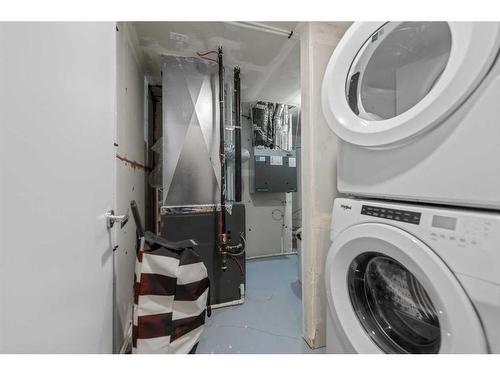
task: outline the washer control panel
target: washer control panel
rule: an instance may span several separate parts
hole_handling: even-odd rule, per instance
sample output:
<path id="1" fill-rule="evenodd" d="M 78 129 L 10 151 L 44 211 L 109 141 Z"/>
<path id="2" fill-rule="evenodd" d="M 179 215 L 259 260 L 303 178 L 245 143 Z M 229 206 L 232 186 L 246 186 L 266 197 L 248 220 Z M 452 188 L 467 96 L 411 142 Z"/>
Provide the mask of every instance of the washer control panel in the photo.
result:
<path id="1" fill-rule="evenodd" d="M 441 243 L 448 242 L 454 244 L 459 247 L 491 246 L 495 247 L 495 238 L 497 234 L 491 229 L 496 222 L 487 219 L 463 218 L 459 219 L 450 217 L 445 217 L 438 215 L 433 215 L 430 234 L 430 239 Z"/>
<path id="2" fill-rule="evenodd" d="M 385 207 L 380 207 L 368 205 L 362 205 L 361 214 L 363 215 L 372 216 L 380 218 L 398 221 L 419 225 L 420 223 L 421 213 L 412 211 L 401 210 L 397 209 L 392 209 Z"/>

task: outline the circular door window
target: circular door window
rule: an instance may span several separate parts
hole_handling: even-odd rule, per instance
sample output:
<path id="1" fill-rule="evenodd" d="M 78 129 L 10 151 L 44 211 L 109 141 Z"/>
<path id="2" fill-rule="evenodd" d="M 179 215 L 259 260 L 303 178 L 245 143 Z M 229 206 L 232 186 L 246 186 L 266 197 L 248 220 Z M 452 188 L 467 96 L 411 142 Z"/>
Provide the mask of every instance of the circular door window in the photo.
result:
<path id="1" fill-rule="evenodd" d="M 395 117 L 405 112 L 414 106 L 429 93 L 442 74 L 448 62 L 452 44 L 452 38 L 450 28 L 447 22 L 405 22 L 397 23 L 391 22 L 383 25 L 366 41 L 359 51 L 354 60 L 349 71 L 346 84 L 346 95 L 350 107 L 355 114 L 364 119 L 372 121 L 385 120 Z"/>
<path id="2" fill-rule="evenodd" d="M 427 293 L 414 275 L 407 270 L 403 265 L 387 255 L 376 252 L 367 252 L 359 255 L 352 261 L 348 273 L 348 286 L 349 296 L 356 315 L 364 329 L 373 342 L 385 353 L 439 353 L 441 341 L 440 325 L 435 308 Z"/>

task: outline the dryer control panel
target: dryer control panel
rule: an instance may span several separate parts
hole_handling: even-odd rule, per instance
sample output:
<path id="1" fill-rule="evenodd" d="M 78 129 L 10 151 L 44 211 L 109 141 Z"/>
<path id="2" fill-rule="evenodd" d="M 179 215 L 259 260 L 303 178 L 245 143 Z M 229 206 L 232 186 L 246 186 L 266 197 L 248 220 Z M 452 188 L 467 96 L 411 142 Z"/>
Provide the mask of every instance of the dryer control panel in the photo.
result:
<path id="1" fill-rule="evenodd" d="M 397 209 L 393 209 L 385 207 L 380 207 L 369 205 L 362 205 L 361 214 L 371 216 L 392 220 L 404 222 L 419 225 L 421 217 L 421 213 L 412 211 L 401 210 Z"/>

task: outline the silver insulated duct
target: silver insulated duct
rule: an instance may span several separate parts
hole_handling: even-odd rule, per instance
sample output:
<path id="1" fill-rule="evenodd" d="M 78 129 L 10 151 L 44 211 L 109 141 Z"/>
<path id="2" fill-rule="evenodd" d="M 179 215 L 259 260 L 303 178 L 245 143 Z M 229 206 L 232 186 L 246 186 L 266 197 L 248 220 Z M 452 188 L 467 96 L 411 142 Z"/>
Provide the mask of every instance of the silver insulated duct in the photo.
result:
<path id="1" fill-rule="evenodd" d="M 218 98 L 218 64 L 196 58 L 190 58 L 170 56 L 163 56 L 161 60 L 163 88 L 163 191 L 165 199 L 164 206 L 212 204 L 220 203 L 219 121 Z"/>

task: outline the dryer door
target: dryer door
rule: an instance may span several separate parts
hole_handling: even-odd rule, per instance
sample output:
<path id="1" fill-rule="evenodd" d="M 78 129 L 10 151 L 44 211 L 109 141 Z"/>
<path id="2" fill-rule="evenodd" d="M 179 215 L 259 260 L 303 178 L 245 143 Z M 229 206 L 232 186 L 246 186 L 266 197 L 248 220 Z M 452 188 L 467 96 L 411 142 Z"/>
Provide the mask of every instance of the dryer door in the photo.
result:
<path id="1" fill-rule="evenodd" d="M 354 24 L 346 33 L 336 48 L 329 62 L 324 76 L 322 92 L 323 111 L 332 130 L 343 140 L 361 146 L 376 147 L 392 145 L 405 141 L 436 125 L 460 105 L 479 84 L 493 64 L 499 49 L 500 37 L 500 24 L 491 22 L 365 22 Z"/>
<path id="2" fill-rule="evenodd" d="M 453 274 L 436 254 L 421 241 L 401 229 L 384 224 L 366 223 L 347 228 L 334 241 L 326 262 L 326 287 L 330 312 L 335 313 L 351 344 L 358 353 L 487 353 L 487 343 L 478 317 L 468 297 Z"/>

